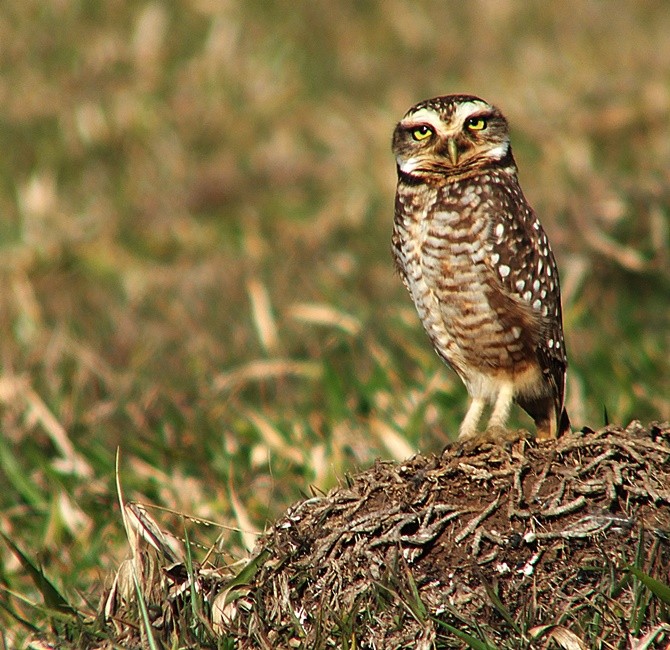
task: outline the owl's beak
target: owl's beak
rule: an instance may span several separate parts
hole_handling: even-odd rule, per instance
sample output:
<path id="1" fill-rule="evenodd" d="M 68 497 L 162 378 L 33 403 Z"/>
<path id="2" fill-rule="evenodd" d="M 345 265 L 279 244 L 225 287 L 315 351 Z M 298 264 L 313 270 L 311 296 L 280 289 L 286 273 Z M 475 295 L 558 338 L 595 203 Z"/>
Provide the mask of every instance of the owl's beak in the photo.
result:
<path id="1" fill-rule="evenodd" d="M 447 138 L 447 147 L 449 158 L 453 166 L 457 166 L 459 155 L 457 144 L 455 138 Z"/>

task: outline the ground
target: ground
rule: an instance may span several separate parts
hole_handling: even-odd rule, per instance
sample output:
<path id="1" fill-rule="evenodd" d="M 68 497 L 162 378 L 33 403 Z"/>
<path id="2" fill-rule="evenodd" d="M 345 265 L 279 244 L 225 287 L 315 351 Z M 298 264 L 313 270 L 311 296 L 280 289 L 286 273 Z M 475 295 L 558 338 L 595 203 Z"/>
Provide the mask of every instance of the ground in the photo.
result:
<path id="1" fill-rule="evenodd" d="M 555 442 L 539 443 L 523 435 L 505 447 L 486 443 L 475 450 L 453 443 L 440 455 L 417 455 L 403 463 L 378 461 L 368 470 L 346 479 L 337 489 L 296 502 L 265 534 L 244 570 L 210 566 L 208 561 L 188 571 L 179 551 L 166 550 L 166 537 L 155 545 L 164 551 L 162 573 L 149 561 L 146 541 L 137 545 L 138 568 L 155 625 L 154 634 L 168 645 L 175 637 L 214 647 L 257 648 L 496 648 L 551 647 L 552 641 L 565 648 L 629 648 L 660 647 L 670 639 L 667 610 L 670 561 L 670 426 L 631 424 L 626 430 L 611 427 L 574 433 Z M 107 620 L 125 645 L 139 645 L 143 623 L 138 617 L 136 591 L 126 576 L 119 579 L 106 601 Z M 198 584 L 202 612 L 207 612 L 209 632 L 193 624 L 191 584 Z"/>

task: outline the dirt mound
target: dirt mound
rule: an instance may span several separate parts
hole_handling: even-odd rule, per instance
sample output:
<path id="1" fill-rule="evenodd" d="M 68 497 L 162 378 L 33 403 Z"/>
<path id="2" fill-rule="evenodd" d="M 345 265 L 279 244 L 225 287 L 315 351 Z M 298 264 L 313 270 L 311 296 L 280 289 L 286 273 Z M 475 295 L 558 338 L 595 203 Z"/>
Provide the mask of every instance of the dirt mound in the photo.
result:
<path id="1" fill-rule="evenodd" d="M 659 647 L 667 637 L 670 555 L 670 427 L 632 424 L 625 430 L 609 428 L 572 434 L 550 444 L 521 439 L 505 447 L 487 444 L 475 450 L 453 445 L 440 456 L 417 456 L 404 463 L 379 462 L 328 494 L 297 502 L 261 539 L 254 559 L 239 573 L 197 566 L 188 570 L 178 562 L 159 571 L 136 564 L 144 579 L 156 636 L 204 645 L 229 642 L 236 648 L 493 648 L 549 647 L 553 640 L 562 648 Z M 107 613 L 128 644 L 143 626 L 133 616 L 137 611 L 133 588 L 124 593 L 120 581 L 107 601 Z M 201 633 L 190 638 L 185 630 L 194 593 L 202 594 Z"/>

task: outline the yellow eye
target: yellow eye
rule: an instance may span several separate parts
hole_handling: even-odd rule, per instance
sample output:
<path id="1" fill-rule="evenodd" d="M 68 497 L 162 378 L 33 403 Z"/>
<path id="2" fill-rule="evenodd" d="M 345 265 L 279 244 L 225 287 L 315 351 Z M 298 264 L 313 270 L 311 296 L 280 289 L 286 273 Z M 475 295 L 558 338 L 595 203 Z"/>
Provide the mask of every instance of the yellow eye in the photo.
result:
<path id="1" fill-rule="evenodd" d="M 466 126 L 469 130 L 474 131 L 480 131 L 485 129 L 487 125 L 486 119 L 479 117 L 469 118 L 466 122 Z"/>
<path id="2" fill-rule="evenodd" d="M 433 135 L 432 129 L 425 125 L 423 125 L 416 128 L 412 131 L 412 136 L 414 140 L 419 141 L 425 140 Z"/>

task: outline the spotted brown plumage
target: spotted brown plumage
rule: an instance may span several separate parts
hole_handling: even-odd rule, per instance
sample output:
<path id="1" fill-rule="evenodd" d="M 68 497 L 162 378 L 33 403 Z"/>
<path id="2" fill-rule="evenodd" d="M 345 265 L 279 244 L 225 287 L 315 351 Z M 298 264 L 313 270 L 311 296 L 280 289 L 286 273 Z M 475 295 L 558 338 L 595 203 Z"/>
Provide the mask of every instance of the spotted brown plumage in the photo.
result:
<path id="1" fill-rule="evenodd" d="M 492 437 L 503 436 L 511 405 L 515 400 L 534 418 L 539 438 L 555 437 L 569 428 L 569 420 L 563 404 L 567 363 L 563 333 L 558 270 L 547 236 L 519 186 L 506 120 L 498 109 L 473 95 L 452 95 L 426 100 L 411 108 L 397 125 L 392 139 L 398 174 L 392 246 L 397 267 L 437 353 L 459 374 L 472 400 L 460 428 L 459 439 L 475 438 L 485 404 L 493 404 L 487 432 Z"/>

